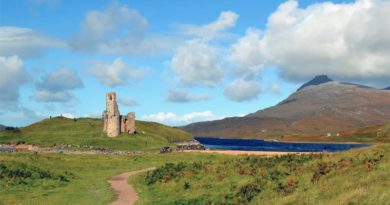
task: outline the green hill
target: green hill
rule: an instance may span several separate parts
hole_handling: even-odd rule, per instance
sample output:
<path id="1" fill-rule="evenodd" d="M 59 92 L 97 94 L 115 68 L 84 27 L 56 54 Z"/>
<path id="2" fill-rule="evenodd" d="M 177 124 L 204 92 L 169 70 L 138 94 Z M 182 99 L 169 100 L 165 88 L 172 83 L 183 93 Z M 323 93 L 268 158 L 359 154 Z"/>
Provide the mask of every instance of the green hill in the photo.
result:
<path id="1" fill-rule="evenodd" d="M 148 150 L 159 149 L 163 146 L 168 146 L 173 142 L 183 141 L 192 139 L 191 138 L 190 134 L 178 129 L 162 125 L 154 122 L 136 121 L 136 134 L 122 134 L 114 138 L 108 138 L 102 131 L 102 122 L 100 119 L 86 118 L 82 118 L 75 120 L 62 117 L 54 117 L 56 118 L 46 119 L 18 130 L 0 132 L 0 143 L 11 142 L 15 143 L 19 142 L 44 146 L 67 145 L 83 145 L 106 148 L 117 150 Z"/>

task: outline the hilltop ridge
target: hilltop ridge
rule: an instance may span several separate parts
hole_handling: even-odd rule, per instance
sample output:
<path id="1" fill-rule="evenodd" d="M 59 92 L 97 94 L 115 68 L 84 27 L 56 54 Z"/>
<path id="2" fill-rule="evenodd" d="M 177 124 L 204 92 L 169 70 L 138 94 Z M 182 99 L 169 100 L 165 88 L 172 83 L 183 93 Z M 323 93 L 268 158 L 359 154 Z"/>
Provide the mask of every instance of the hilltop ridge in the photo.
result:
<path id="1" fill-rule="evenodd" d="M 141 121 L 136 121 L 136 134 L 121 133 L 117 138 L 109 138 L 102 132 L 103 126 L 101 119 L 87 118 L 70 119 L 62 117 L 56 117 L 49 119 L 45 119 L 41 121 L 19 129 L 11 131 L 0 131 L 0 143 L 11 142 L 15 143 L 20 142 L 44 146 L 67 145 L 78 145 L 91 146 L 116 150 L 157 150 L 174 142 L 187 141 L 191 139 L 191 135 L 181 130 L 163 125 L 158 123 Z"/>

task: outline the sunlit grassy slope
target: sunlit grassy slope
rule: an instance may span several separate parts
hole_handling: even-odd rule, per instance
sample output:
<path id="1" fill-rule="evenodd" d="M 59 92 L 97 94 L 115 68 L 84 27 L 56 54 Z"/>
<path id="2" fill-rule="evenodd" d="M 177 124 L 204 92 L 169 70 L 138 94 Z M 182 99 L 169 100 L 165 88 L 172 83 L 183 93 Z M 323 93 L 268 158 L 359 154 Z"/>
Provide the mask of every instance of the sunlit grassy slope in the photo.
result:
<path id="1" fill-rule="evenodd" d="M 337 153 L 328 153 L 313 155 L 273 157 L 267 158 L 255 156 L 247 157 L 243 156 L 214 162 L 207 162 L 189 163 L 185 162 L 173 164 L 167 164 L 148 174 L 140 175 L 130 180 L 135 185 L 141 196 L 137 204 L 161 204 L 165 205 L 172 204 L 180 205 L 211 204 L 231 205 L 258 204 L 373 204 L 390 204 L 390 144 L 383 144 Z"/>
<path id="2" fill-rule="evenodd" d="M 51 146 L 63 144 L 80 145 L 85 145 L 97 147 L 102 147 L 117 150 L 144 150 L 157 149 L 168 145 L 172 142 L 189 140 L 191 138 L 190 134 L 178 129 L 151 122 L 136 121 L 136 134 L 122 134 L 115 138 L 108 138 L 102 131 L 102 121 L 99 119 L 87 118 L 83 118 L 76 120 L 59 117 L 50 119 L 46 119 L 26 127 L 22 128 L 18 131 L 4 131 L 0 132 L 0 142 L 24 142 L 29 144 L 33 144 L 47 146 Z"/>

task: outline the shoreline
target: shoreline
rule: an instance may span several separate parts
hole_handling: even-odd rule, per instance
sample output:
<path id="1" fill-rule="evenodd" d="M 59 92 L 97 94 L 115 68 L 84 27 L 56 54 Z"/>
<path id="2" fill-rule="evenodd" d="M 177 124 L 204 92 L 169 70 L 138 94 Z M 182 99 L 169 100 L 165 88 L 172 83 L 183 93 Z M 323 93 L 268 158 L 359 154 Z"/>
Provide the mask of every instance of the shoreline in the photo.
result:
<path id="1" fill-rule="evenodd" d="M 192 152 L 211 154 L 217 154 L 234 155 L 232 156 L 241 155 L 250 155 L 269 156 L 274 156 L 289 155 L 293 154 L 298 155 L 309 154 L 313 154 L 324 153 L 322 152 L 287 152 L 267 151 L 252 151 L 234 150 L 183 150 L 183 152 L 194 153 Z"/>
<path id="2" fill-rule="evenodd" d="M 194 137 L 195 140 L 196 140 L 195 138 L 207 138 L 222 139 L 231 140 L 229 139 L 247 140 L 257 140 L 267 142 L 272 142 L 291 143 L 296 143 L 321 144 L 350 144 L 354 145 L 355 144 L 373 144 L 374 142 L 367 143 L 363 142 L 349 141 L 295 141 L 283 140 L 279 140 L 273 141 L 273 140 L 258 138 L 238 138 L 220 137 Z"/>

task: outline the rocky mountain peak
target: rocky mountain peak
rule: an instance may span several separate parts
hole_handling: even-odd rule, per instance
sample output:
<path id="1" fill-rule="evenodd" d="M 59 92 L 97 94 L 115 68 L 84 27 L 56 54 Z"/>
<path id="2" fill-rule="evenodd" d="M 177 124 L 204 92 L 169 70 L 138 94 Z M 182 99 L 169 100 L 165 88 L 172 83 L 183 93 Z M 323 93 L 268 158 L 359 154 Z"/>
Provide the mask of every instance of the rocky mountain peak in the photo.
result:
<path id="1" fill-rule="evenodd" d="M 313 79 L 306 83 L 301 86 L 297 91 L 299 91 L 308 86 L 324 84 L 325 83 L 333 81 L 334 80 L 330 79 L 327 75 L 318 75 L 313 78 Z"/>

